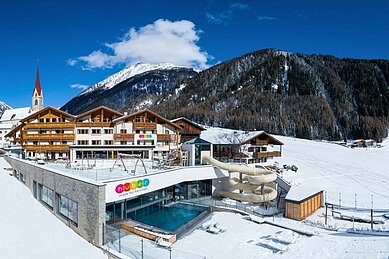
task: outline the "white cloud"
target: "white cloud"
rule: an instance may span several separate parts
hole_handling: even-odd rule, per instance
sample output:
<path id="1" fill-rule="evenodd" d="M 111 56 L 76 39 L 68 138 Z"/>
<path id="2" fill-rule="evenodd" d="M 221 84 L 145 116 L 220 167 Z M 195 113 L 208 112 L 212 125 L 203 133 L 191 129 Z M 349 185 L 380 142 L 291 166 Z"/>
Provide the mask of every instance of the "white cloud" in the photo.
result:
<path id="1" fill-rule="evenodd" d="M 262 15 L 256 17 L 259 19 L 257 20 L 262 21 L 269 21 L 278 19 L 275 17 L 273 17 Z"/>
<path id="2" fill-rule="evenodd" d="M 242 3 L 238 2 L 230 4 L 230 8 L 238 9 L 240 10 L 244 10 L 249 9 L 249 5 L 247 4 Z"/>
<path id="3" fill-rule="evenodd" d="M 237 11 L 241 11 L 248 10 L 250 5 L 238 2 L 236 2 L 229 5 L 228 8 L 218 13 L 214 13 L 214 14 L 207 12 L 205 14 L 207 18 L 210 23 L 219 24 L 226 24 L 232 20 L 235 12 Z"/>
<path id="4" fill-rule="evenodd" d="M 207 61 L 210 57 L 205 51 L 201 50 L 197 43 L 199 39 L 199 31 L 195 29 L 195 24 L 190 21 L 184 20 L 171 22 L 173 21 L 160 19 L 151 24 L 145 26 L 138 29 L 132 28 L 126 33 L 120 41 L 106 44 L 109 54 L 100 50 L 94 51 L 88 55 L 68 60 L 67 63 L 72 66 L 81 64 L 83 69 L 109 68 L 117 64 L 124 64 L 128 65 L 140 62 L 156 64 L 165 62 L 184 66 L 188 66 L 202 69 L 207 67 Z"/>
<path id="5" fill-rule="evenodd" d="M 74 84 L 70 85 L 70 88 L 76 89 L 80 89 L 84 90 L 89 87 L 90 87 L 89 85 L 77 84 Z"/>

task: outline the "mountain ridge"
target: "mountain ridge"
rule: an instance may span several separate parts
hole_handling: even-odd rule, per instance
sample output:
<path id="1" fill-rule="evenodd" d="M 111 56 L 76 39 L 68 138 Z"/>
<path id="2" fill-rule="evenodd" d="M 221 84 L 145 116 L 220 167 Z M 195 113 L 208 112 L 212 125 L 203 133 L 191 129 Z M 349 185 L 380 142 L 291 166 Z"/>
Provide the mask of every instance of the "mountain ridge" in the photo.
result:
<path id="1" fill-rule="evenodd" d="M 265 49 L 252 52 L 213 66 L 200 72 L 180 77 L 180 80 L 172 81 L 164 90 L 153 93 L 153 81 L 144 82 L 143 86 L 150 90 L 129 98 L 112 108 L 130 112 L 143 107 L 148 107 L 168 118 L 172 118 L 184 116 L 201 124 L 247 130 L 265 130 L 271 133 L 312 139 L 374 138 L 379 140 L 387 136 L 387 130 L 389 123 L 389 60 L 369 60 L 344 58 L 340 59 L 329 55 L 314 55 L 298 54 L 272 49 Z M 110 89 L 123 88 L 123 84 L 119 84 Z M 164 76 L 174 76 L 174 73 Z M 126 86 L 133 87 L 134 83 Z M 153 97 L 147 98 L 150 93 Z M 106 92 L 106 97 L 111 93 Z"/>

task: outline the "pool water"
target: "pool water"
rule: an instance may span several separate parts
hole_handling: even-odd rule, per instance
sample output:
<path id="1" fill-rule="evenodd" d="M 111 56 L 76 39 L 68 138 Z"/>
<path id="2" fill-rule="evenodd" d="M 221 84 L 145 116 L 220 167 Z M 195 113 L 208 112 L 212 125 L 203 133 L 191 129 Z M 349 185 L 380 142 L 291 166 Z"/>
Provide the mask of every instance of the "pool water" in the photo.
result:
<path id="1" fill-rule="evenodd" d="M 168 207 L 159 206 L 157 207 L 153 206 L 149 207 L 149 211 L 141 214 L 137 213 L 135 220 L 144 224 L 156 227 L 160 229 L 165 230 L 172 232 L 175 231 L 195 218 L 208 208 L 205 207 L 186 204 L 178 203 L 172 205 Z"/>

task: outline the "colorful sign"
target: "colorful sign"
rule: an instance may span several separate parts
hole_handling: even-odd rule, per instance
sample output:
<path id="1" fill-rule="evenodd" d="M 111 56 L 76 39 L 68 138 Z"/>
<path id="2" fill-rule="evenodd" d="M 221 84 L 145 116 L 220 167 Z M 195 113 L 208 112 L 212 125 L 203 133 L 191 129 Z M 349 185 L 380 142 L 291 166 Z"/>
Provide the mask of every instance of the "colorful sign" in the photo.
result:
<path id="1" fill-rule="evenodd" d="M 115 189 L 116 193 L 120 194 L 124 192 L 128 192 L 132 190 L 134 191 L 135 190 L 147 187 L 150 183 L 150 180 L 146 178 L 145 179 L 131 182 L 126 183 L 117 185 Z"/>
<path id="2" fill-rule="evenodd" d="M 139 134 L 139 139 L 150 139 L 154 138 L 153 134 Z"/>

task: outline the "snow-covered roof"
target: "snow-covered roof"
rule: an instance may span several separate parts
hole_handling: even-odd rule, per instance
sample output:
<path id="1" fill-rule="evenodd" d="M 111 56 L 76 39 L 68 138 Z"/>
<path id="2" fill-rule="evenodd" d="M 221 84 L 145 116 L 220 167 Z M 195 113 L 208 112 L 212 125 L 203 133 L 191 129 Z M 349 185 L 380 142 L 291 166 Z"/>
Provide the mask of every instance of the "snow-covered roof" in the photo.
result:
<path id="1" fill-rule="evenodd" d="M 285 200 L 292 201 L 300 202 L 317 194 L 323 191 L 324 190 L 320 188 L 308 187 L 296 186 L 292 186 L 289 191 L 285 198 Z"/>
<path id="2" fill-rule="evenodd" d="M 253 131 L 251 132 L 236 130 L 222 128 L 210 127 L 205 130 L 206 131 L 202 131 L 200 137 L 205 140 L 212 143 L 213 144 L 239 144 L 251 139 L 258 135 L 259 135 L 265 132 L 263 131 Z"/>
<path id="3" fill-rule="evenodd" d="M 203 131 L 204 129 L 205 131 L 205 128 L 198 124 L 190 120 L 185 117 L 178 117 L 180 118 L 172 119 L 171 122 L 176 123 L 178 121 L 183 120 L 196 127 Z"/>
<path id="4" fill-rule="evenodd" d="M 0 129 L 12 129 L 15 125 L 16 124 L 8 123 L 0 123 Z"/>
<path id="5" fill-rule="evenodd" d="M 29 115 L 31 111 L 31 108 L 29 107 L 23 107 L 25 108 L 20 108 L 5 110 L 0 120 L 0 122 L 3 121 L 18 121 Z"/>

